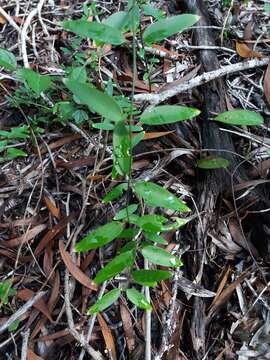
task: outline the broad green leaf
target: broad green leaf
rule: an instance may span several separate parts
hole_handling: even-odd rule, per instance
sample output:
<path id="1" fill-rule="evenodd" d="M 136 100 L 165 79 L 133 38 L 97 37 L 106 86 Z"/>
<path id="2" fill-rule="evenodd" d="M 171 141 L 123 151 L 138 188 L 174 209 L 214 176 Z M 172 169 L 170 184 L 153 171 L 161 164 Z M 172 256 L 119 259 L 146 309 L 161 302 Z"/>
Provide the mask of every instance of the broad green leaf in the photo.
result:
<path id="1" fill-rule="evenodd" d="M 136 241 L 132 241 L 134 240 L 130 241 L 122 247 L 119 250 L 119 254 L 121 254 L 125 252 L 132 251 L 134 251 L 136 247 Z"/>
<path id="2" fill-rule="evenodd" d="M 94 123 L 93 122 L 92 127 L 97 129 L 109 131 L 113 130 L 115 126 L 114 125 L 114 124 L 107 122 L 103 122 L 101 123 Z"/>
<path id="3" fill-rule="evenodd" d="M 2 140 L 4 141 L 0 141 L 0 152 L 1 152 L 6 149 L 6 147 L 8 143 L 6 140 Z"/>
<path id="4" fill-rule="evenodd" d="M 106 280 L 113 278 L 113 277 L 121 272 L 125 269 L 132 266 L 134 262 L 134 252 L 133 250 L 131 251 L 127 251 L 117 256 L 103 268 L 98 272 L 94 280 L 98 285 Z"/>
<path id="5" fill-rule="evenodd" d="M 168 224 L 164 224 L 161 231 L 169 231 L 176 230 L 188 223 L 190 220 L 191 219 L 187 219 L 176 217 L 171 218 L 176 221 L 173 223 Z"/>
<path id="6" fill-rule="evenodd" d="M 139 229 L 135 228 L 127 228 L 123 230 L 119 236 L 120 240 L 121 238 L 125 239 L 124 238 L 130 239 L 134 238 L 138 235 L 139 231 Z"/>
<path id="7" fill-rule="evenodd" d="M 68 79 L 64 79 L 64 82 L 68 89 L 79 99 L 80 103 L 88 106 L 91 111 L 95 112 L 104 117 L 114 121 L 120 121 L 122 118 L 122 114 L 121 109 L 117 103 L 113 98 L 102 92 L 96 89 L 93 85 L 84 83 L 80 83 L 77 81 Z"/>
<path id="8" fill-rule="evenodd" d="M 127 218 L 137 210 L 138 206 L 138 204 L 132 204 L 127 207 L 121 210 L 114 216 L 114 220 L 122 220 Z"/>
<path id="9" fill-rule="evenodd" d="M 227 168 L 229 165 L 229 161 L 221 157 L 206 157 L 208 158 L 201 159 L 197 161 L 197 165 L 199 168 L 206 169 L 210 169 Z"/>
<path id="10" fill-rule="evenodd" d="M 139 132 L 143 131 L 143 127 L 141 126 L 135 125 L 131 125 L 130 130 L 133 132 Z M 129 126 L 127 127 L 128 129 L 129 131 Z"/>
<path id="11" fill-rule="evenodd" d="M 17 64 L 16 57 L 10 51 L 0 48 L 0 67 L 4 67 L 6 70 L 10 70 L 12 71 L 16 70 Z"/>
<path id="12" fill-rule="evenodd" d="M 168 243 L 163 237 L 154 232 L 145 231 L 144 234 L 145 238 L 148 240 L 152 241 L 156 243 L 167 245 Z"/>
<path id="13" fill-rule="evenodd" d="M 136 270 L 132 272 L 132 277 L 134 281 L 141 285 L 146 286 L 155 286 L 159 281 L 164 280 L 170 279 L 172 277 L 172 273 L 168 271 L 160 270 Z"/>
<path id="14" fill-rule="evenodd" d="M 27 125 L 23 125 L 23 126 L 11 128 L 11 130 L 9 131 L 0 130 L 0 137 L 2 137 L 10 140 L 14 140 L 27 139 L 29 136 L 29 132 L 28 127 Z"/>
<path id="15" fill-rule="evenodd" d="M 14 332 L 16 331 L 20 324 L 20 319 L 15 320 L 8 328 L 9 333 L 10 332 Z"/>
<path id="16" fill-rule="evenodd" d="M 87 80 L 87 74 L 86 70 L 84 66 L 80 67 L 73 68 L 69 76 L 69 79 L 79 81 L 77 82 L 85 83 Z"/>
<path id="17" fill-rule="evenodd" d="M 154 246 L 148 245 L 143 247 L 141 251 L 143 256 L 151 262 L 155 264 L 164 266 L 173 267 L 178 267 L 182 265 L 182 263 L 179 258 L 178 258 L 164 250 Z"/>
<path id="18" fill-rule="evenodd" d="M 141 140 L 143 140 L 145 133 L 143 130 L 142 132 L 141 132 L 137 134 L 133 137 L 132 136 L 131 143 L 132 148 L 133 148 L 139 143 L 140 143 Z"/>
<path id="19" fill-rule="evenodd" d="M 150 110 L 147 110 L 141 115 L 140 120 L 143 123 L 149 125 L 160 125 L 167 124 L 190 119 L 199 115 L 201 113 L 198 109 L 181 106 L 173 105 L 161 105 L 163 106 L 158 106 Z"/>
<path id="20" fill-rule="evenodd" d="M 8 298 L 15 295 L 16 293 L 16 292 L 12 287 L 12 282 L 9 280 L 5 280 L 7 281 L 0 282 L 0 305 L 2 304 L 6 305 L 8 302 Z"/>
<path id="21" fill-rule="evenodd" d="M 121 121 L 116 123 L 113 133 L 113 158 L 114 166 L 118 174 L 123 176 L 125 175 L 129 175 L 131 168 L 132 159 L 131 155 L 130 146 L 130 141 L 129 134 L 123 121 Z"/>
<path id="22" fill-rule="evenodd" d="M 100 312 L 108 308 L 109 307 L 118 300 L 119 296 L 120 298 L 121 290 L 119 289 L 113 289 L 106 294 L 92 306 L 89 309 L 87 313 L 88 315 L 92 315 L 98 312 Z"/>
<path id="23" fill-rule="evenodd" d="M 145 310 L 150 310 L 153 308 L 147 300 L 146 297 L 137 290 L 134 288 L 130 288 L 132 289 L 127 289 L 126 292 L 127 298 L 134 304 L 138 307 Z"/>
<path id="24" fill-rule="evenodd" d="M 114 13 L 104 20 L 103 19 L 103 24 L 105 24 L 111 27 L 112 28 L 121 30 L 125 28 L 129 21 L 129 17 L 127 12 L 123 11 L 119 11 Z"/>
<path id="25" fill-rule="evenodd" d="M 190 14 L 183 14 L 175 16 L 169 18 L 163 19 L 156 22 L 147 27 L 143 34 L 143 38 L 145 42 L 149 44 L 163 40 L 167 37 L 171 36 L 177 33 L 185 30 L 192 26 L 199 20 L 199 16 Z"/>
<path id="26" fill-rule="evenodd" d="M 16 72 L 17 76 L 26 82 L 30 89 L 34 91 L 37 95 L 39 95 L 50 87 L 51 83 L 51 79 L 49 75 L 41 75 L 31 69 L 25 68 L 26 69 L 21 69 Z"/>
<path id="27" fill-rule="evenodd" d="M 8 148 L 7 151 L 6 155 L 8 159 L 12 160 L 13 159 L 20 157 L 27 157 L 28 155 L 27 153 L 19 149 L 15 148 Z"/>
<path id="28" fill-rule="evenodd" d="M 71 31 L 83 38 L 90 38 L 96 41 L 108 44 L 117 45 L 123 44 L 126 41 L 122 34 L 120 30 L 112 27 L 103 23 L 94 22 L 90 22 L 86 20 L 69 20 L 67 21 L 63 21 L 61 24 L 64 29 Z"/>
<path id="29" fill-rule="evenodd" d="M 143 11 L 144 15 L 149 16 L 155 17 L 154 18 L 159 20 L 163 18 L 165 13 L 160 9 L 154 7 L 148 4 L 147 4 L 143 6 Z"/>
<path id="30" fill-rule="evenodd" d="M 264 6 L 264 11 L 268 13 L 270 13 L 270 3 L 265 3 Z"/>
<path id="31" fill-rule="evenodd" d="M 77 125 L 80 125 L 84 122 L 89 119 L 88 114 L 83 110 L 82 110 L 79 109 L 74 112 L 73 111 L 72 117 Z"/>
<path id="32" fill-rule="evenodd" d="M 59 119 L 63 121 L 66 121 L 71 119 L 73 112 L 74 114 L 75 109 L 74 105 L 71 102 L 67 101 L 60 101 L 55 104 L 53 109 L 53 113 L 58 115 Z"/>
<path id="33" fill-rule="evenodd" d="M 139 27 L 140 23 L 141 16 L 140 12 L 140 8 L 139 8 L 138 4 L 133 4 L 131 8 L 129 10 L 129 24 L 130 30 L 134 33 L 136 33 Z"/>
<path id="34" fill-rule="evenodd" d="M 117 222 L 112 222 L 102 226 L 91 232 L 76 245 L 75 250 L 76 251 L 78 252 L 85 251 L 98 248 L 110 242 L 116 238 L 118 237 L 118 236 L 122 231 L 124 227 L 125 226 L 121 223 Z"/>
<path id="35" fill-rule="evenodd" d="M 106 204 L 120 197 L 123 193 L 125 191 L 128 189 L 128 185 L 127 183 L 123 183 L 116 186 L 108 193 L 106 195 L 103 199 L 102 201 L 105 205 Z"/>
<path id="36" fill-rule="evenodd" d="M 167 218 L 164 217 L 160 215 L 148 214 L 149 215 L 144 215 L 140 217 L 139 216 L 130 218 L 130 222 L 137 225 L 145 231 L 152 232 L 158 232 L 162 230 L 162 227 L 164 223 L 168 221 Z"/>
<path id="37" fill-rule="evenodd" d="M 190 210 L 185 203 L 167 190 L 160 186 L 154 183 L 150 182 L 140 181 L 142 182 L 137 182 L 134 186 L 134 190 L 137 195 L 144 200 L 145 203 L 150 206 L 159 207 L 170 209 L 183 212 L 189 212 Z"/>
<path id="38" fill-rule="evenodd" d="M 239 109 L 241 110 L 233 110 L 227 111 L 218 115 L 214 120 L 227 124 L 234 125 L 244 125 L 248 126 L 257 125 L 262 125 L 264 121 L 263 117 L 258 113 L 253 111 L 245 110 Z"/>

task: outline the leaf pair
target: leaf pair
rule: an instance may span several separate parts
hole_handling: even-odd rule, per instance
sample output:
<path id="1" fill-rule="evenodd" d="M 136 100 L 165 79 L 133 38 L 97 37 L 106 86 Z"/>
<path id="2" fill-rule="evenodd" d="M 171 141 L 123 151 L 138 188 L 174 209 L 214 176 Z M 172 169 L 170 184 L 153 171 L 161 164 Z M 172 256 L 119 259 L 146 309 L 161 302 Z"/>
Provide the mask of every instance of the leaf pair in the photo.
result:
<path id="1" fill-rule="evenodd" d="M 89 308 L 88 313 L 90 315 L 100 312 L 106 309 L 110 306 L 117 301 L 121 294 L 121 290 L 119 289 L 113 289 L 106 294 L 100 299 L 92 306 Z M 140 308 L 146 310 L 151 310 L 151 306 L 147 300 L 144 295 L 134 288 L 131 288 L 126 290 L 126 294 L 128 299 L 134 304 Z"/>
<path id="2" fill-rule="evenodd" d="M 120 12 L 113 15 L 102 23 L 94 22 L 90 22 L 86 20 L 71 20 L 62 22 L 61 24 L 64 29 L 71 31 L 83 38 L 90 38 L 100 43 L 116 45 L 121 45 L 126 41 L 121 31 L 131 20 L 134 14 L 129 15 L 127 12 Z M 198 15 L 187 14 L 183 14 L 160 20 L 147 27 L 143 34 L 143 39 L 147 44 L 151 44 L 155 42 L 161 41 L 168 37 L 185 30 L 194 25 L 199 19 Z M 138 17 L 136 13 L 136 21 Z M 134 8 L 129 11 L 134 11 Z"/>

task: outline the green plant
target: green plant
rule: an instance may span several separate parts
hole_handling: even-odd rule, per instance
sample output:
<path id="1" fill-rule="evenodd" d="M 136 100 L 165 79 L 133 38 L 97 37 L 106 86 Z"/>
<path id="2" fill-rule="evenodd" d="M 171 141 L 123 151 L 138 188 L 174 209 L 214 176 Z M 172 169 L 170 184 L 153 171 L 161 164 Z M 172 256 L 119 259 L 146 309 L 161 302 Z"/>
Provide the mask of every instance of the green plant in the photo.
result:
<path id="1" fill-rule="evenodd" d="M 107 203 L 116 200 L 128 192 L 133 203 L 127 202 L 126 206 L 116 214 L 113 221 L 102 226 L 91 232 L 77 244 L 75 250 L 81 252 L 102 247 L 116 239 L 126 239 L 126 243 L 115 257 L 105 267 L 98 271 L 94 280 L 98 284 L 111 279 L 123 271 L 130 274 L 133 287 L 126 289 L 116 289 L 107 293 L 94 305 L 89 310 L 90 314 L 104 310 L 119 298 L 121 292 L 125 292 L 128 299 L 137 306 L 146 310 L 151 310 L 151 305 L 142 293 L 133 286 L 156 286 L 160 280 L 169 279 L 173 273 L 155 268 L 160 265 L 171 268 L 182 266 L 181 260 L 161 247 L 168 242 L 159 233 L 179 228 L 187 223 L 186 219 L 177 216 L 169 218 L 155 214 L 144 214 L 143 207 L 152 207 L 155 213 L 160 208 L 187 214 L 191 210 L 181 199 L 161 186 L 151 182 L 133 180 L 131 172 L 132 158 L 132 150 L 144 135 L 143 127 L 139 124 L 155 126 L 191 119 L 200 114 L 199 110 L 182 106 L 160 106 L 140 114 L 134 107 L 133 98 L 123 104 L 123 99 L 96 89 L 91 83 L 70 78 L 64 79 L 64 84 L 72 93 L 78 104 L 86 106 L 91 112 L 99 115 L 104 121 L 97 123 L 93 123 L 93 127 L 112 131 L 113 153 L 113 164 L 112 177 L 125 179 L 103 198 L 103 202 Z M 95 23 L 90 24 L 84 20 L 68 21 L 63 22 L 62 26 L 82 37 L 89 37 L 100 44 L 107 42 L 116 45 L 121 45 L 125 43 L 123 32 L 130 28 L 133 33 L 133 55 L 137 51 L 135 39 L 141 10 L 151 12 L 157 18 L 162 17 L 144 4 L 130 0 L 127 12 L 120 12 L 112 15 L 101 24 Z M 183 15 L 179 17 L 159 20 L 144 31 L 143 38 L 148 43 L 163 40 L 165 36 L 170 36 L 191 26 L 198 20 L 198 16 L 188 15 Z M 135 265 L 135 260 L 139 255 L 152 264 L 152 269 L 138 269 Z M 139 131 L 132 140 L 131 131 Z M 133 66 L 136 66 L 136 58 L 134 58 Z"/>
<path id="2" fill-rule="evenodd" d="M 97 89 L 90 81 L 87 70 L 89 60 L 84 52 L 77 52 L 77 58 L 68 48 L 64 51 L 73 57 L 75 64 L 65 69 L 65 76 L 61 84 L 58 78 L 53 81 L 51 77 L 39 74 L 29 69 L 18 70 L 17 74 L 23 82 L 24 90 L 32 92 L 31 102 L 24 101 L 29 104 L 36 99 L 43 100 L 42 95 L 58 88 L 67 92 L 65 100 L 58 100 L 50 110 L 50 115 L 64 123 L 73 118 L 78 124 L 90 118 L 93 128 L 112 131 L 113 159 L 112 178 L 121 182 L 103 197 L 103 203 L 107 204 L 123 197 L 127 199 L 125 206 L 115 215 L 113 220 L 92 231 L 79 242 L 74 249 L 79 253 L 105 246 L 116 239 L 124 239 L 124 244 L 112 260 L 96 273 L 94 281 L 98 284 L 111 279 L 123 271 L 132 287 L 114 289 L 108 292 L 89 309 L 88 313 L 92 314 L 104 310 L 116 301 L 122 294 L 126 294 L 127 299 L 140 308 L 150 311 L 152 302 L 141 292 L 137 290 L 139 286 L 148 287 L 155 286 L 161 281 L 172 277 L 172 269 L 182 266 L 182 262 L 177 255 L 172 254 L 163 248 L 168 244 L 162 236 L 163 232 L 179 229 L 188 222 L 188 218 L 180 216 L 191 211 L 187 204 L 176 195 L 158 184 L 148 181 L 137 181 L 132 178 L 132 150 L 144 137 L 144 125 L 155 126 L 190 120 L 199 115 L 201 111 L 186 106 L 170 105 L 157 106 L 141 113 L 136 107 L 133 100 L 136 74 L 137 35 L 142 11 L 149 14 L 158 20 L 145 29 L 142 35 L 142 40 L 149 45 L 193 26 L 200 19 L 196 15 L 184 14 L 164 19 L 160 13 L 151 8 L 143 1 L 129 0 L 127 11 L 122 11 L 112 15 L 101 23 L 87 21 L 88 8 L 85 8 L 85 16 L 79 20 L 70 20 L 62 22 L 63 28 L 77 34 L 76 47 L 84 38 L 92 38 L 100 48 L 104 43 L 120 46 L 127 46 L 124 32 L 131 30 L 133 34 L 132 48 L 133 62 L 133 86 L 131 99 L 113 94 L 113 86 L 108 81 L 106 90 Z M 261 116 L 253 112 L 235 110 L 220 114 L 213 120 L 235 125 L 260 125 L 263 120 Z M 219 157 L 200 160 L 198 166 L 205 169 L 223 168 L 229 165 L 228 161 Z M 0 52 L 0 65 L 5 67 L 7 71 L 13 71 L 17 68 L 13 57 L 5 51 Z M 12 129 L 11 132 L 0 133 L 6 143 L 24 132 Z M 135 262 L 136 259 L 144 259 L 145 263 L 150 263 L 150 269 L 140 268 L 141 261 Z M 96 12 L 95 5 L 91 5 L 91 11 Z M 167 212 L 167 216 L 160 215 L 160 211 Z M 158 266 L 167 267 L 169 270 L 159 269 Z M 136 132 L 136 136 L 132 138 L 132 132 Z M 146 56 L 142 50 L 142 57 Z"/>
<path id="3" fill-rule="evenodd" d="M 13 297 L 16 293 L 15 289 L 12 288 L 12 282 L 8 280 L 1 282 L 0 283 L 0 309 L 2 305 L 7 305 L 9 301 L 9 297 Z"/>

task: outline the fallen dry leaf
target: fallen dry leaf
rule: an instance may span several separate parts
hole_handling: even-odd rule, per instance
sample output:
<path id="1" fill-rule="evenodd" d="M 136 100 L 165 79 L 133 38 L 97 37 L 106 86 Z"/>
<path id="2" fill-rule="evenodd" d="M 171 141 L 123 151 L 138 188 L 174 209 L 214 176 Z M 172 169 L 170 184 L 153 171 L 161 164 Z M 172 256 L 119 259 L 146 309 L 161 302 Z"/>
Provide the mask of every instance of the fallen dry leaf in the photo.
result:
<path id="1" fill-rule="evenodd" d="M 56 207 L 56 205 L 54 201 L 54 200 L 47 196 L 44 196 L 44 200 L 46 204 L 47 208 L 48 208 L 52 215 L 58 219 L 60 219 L 60 209 Z"/>
<path id="2" fill-rule="evenodd" d="M 61 256 L 67 268 L 73 277 L 80 283 L 84 286 L 92 290 L 97 291 L 98 287 L 93 281 L 78 268 L 73 262 L 69 254 L 65 249 L 63 241 L 59 241 L 59 248 Z"/>
<path id="3" fill-rule="evenodd" d="M 18 246 L 27 242 L 34 239 L 35 237 L 47 228 L 47 224 L 40 224 L 29 230 L 24 234 L 21 236 L 4 242 L 4 245 L 9 248 L 12 248 Z"/>
<path id="4" fill-rule="evenodd" d="M 270 106 L 270 62 L 267 67 L 267 69 L 265 73 L 264 82 L 264 93 L 267 101 Z"/>
<path id="5" fill-rule="evenodd" d="M 220 307 L 224 305 L 227 302 L 238 285 L 245 279 L 249 272 L 250 271 L 246 270 L 232 283 L 220 293 L 219 297 L 215 298 L 210 307 L 207 317 L 208 321 L 210 321 Z"/>
<path id="6" fill-rule="evenodd" d="M 113 336 L 111 330 L 101 315 L 102 314 L 97 313 L 97 319 L 101 328 L 101 329 L 106 346 L 107 349 L 109 354 L 109 358 L 113 360 L 117 360 L 116 348 L 115 345 Z"/>
<path id="7" fill-rule="evenodd" d="M 38 256 L 47 245 L 53 240 L 64 232 L 67 225 L 73 218 L 75 218 L 76 213 L 71 214 L 71 215 L 63 217 L 60 222 L 47 232 L 46 234 L 39 243 L 37 247 L 34 252 L 35 256 Z"/>
<path id="8" fill-rule="evenodd" d="M 242 43 L 236 42 L 236 50 L 238 55 L 244 58 L 262 58 L 263 56 L 260 52 L 254 51 L 249 48 L 245 43 Z"/>
<path id="9" fill-rule="evenodd" d="M 0 16 L 0 24 L 2 25 L 6 24 L 6 20 L 1 14 Z"/>
<path id="10" fill-rule="evenodd" d="M 29 348 L 27 350 L 27 360 L 43 360 L 43 358 L 37 355 Z"/>
<path id="11" fill-rule="evenodd" d="M 143 140 L 147 140 L 157 138 L 168 135 L 169 134 L 174 133 L 174 131 L 167 131 L 163 132 L 146 132 L 144 136 Z"/>
<path id="12" fill-rule="evenodd" d="M 33 306 L 49 319 L 52 323 L 53 321 L 51 315 L 43 299 L 41 299 L 37 301 Z M 27 288 L 20 290 L 17 291 L 16 295 L 20 300 L 27 301 L 32 298 L 35 294 L 35 292 L 29 289 L 25 289 Z"/>
<path id="13" fill-rule="evenodd" d="M 124 304 L 120 304 L 120 312 L 124 331 L 127 344 L 127 347 L 130 354 L 132 353 L 135 348 L 136 343 L 135 340 L 135 334 L 132 322 L 131 314 L 130 313 L 126 306 Z"/>

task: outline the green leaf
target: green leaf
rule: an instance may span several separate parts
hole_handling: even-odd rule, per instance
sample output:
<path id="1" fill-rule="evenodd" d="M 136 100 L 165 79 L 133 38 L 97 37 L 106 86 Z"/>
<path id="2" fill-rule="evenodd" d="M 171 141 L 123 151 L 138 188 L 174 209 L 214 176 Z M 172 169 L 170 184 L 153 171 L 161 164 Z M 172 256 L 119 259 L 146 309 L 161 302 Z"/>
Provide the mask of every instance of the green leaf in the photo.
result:
<path id="1" fill-rule="evenodd" d="M 144 15 L 149 16 L 151 16 L 157 19 L 161 19 L 164 18 L 164 12 L 160 9 L 154 7 L 148 4 L 147 4 L 143 6 L 143 11 Z"/>
<path id="2" fill-rule="evenodd" d="M 98 285 L 106 280 L 113 278 L 113 277 L 121 272 L 125 269 L 132 266 L 134 262 L 134 252 L 133 250 L 131 251 L 127 251 L 117 256 L 103 268 L 98 272 L 94 280 Z"/>
<path id="3" fill-rule="evenodd" d="M 11 131 L 7 132 L 9 131 L 0 130 L 0 136 L 7 139 L 12 140 L 18 140 L 22 139 L 24 140 L 28 138 L 29 136 L 29 132 L 28 127 L 27 125 L 23 125 L 23 126 L 11 128 Z"/>
<path id="4" fill-rule="evenodd" d="M 178 267 L 182 265 L 182 263 L 179 258 L 178 258 L 164 250 L 154 246 L 148 245 L 143 247 L 141 251 L 143 256 L 151 262 L 158 265 L 173 267 Z"/>
<path id="5" fill-rule="evenodd" d="M 245 110 L 239 109 L 241 110 L 233 110 L 227 111 L 218 115 L 214 120 L 227 124 L 234 125 L 244 125 L 248 126 L 257 125 L 262 125 L 264 121 L 263 117 L 260 114 L 253 111 Z"/>
<path id="6" fill-rule="evenodd" d="M 192 26 L 199 20 L 199 16 L 190 14 L 183 14 L 160 20 L 154 23 L 147 27 L 143 34 L 143 38 L 145 42 L 149 44 L 163 40 L 167 37 L 171 36 L 177 33 L 185 30 Z"/>
<path id="7" fill-rule="evenodd" d="M 120 240 L 122 237 L 123 239 L 126 238 L 130 239 L 134 238 L 138 235 L 139 231 L 137 228 L 127 228 L 123 230 L 119 236 Z"/>
<path id="8" fill-rule="evenodd" d="M 53 113 L 58 115 L 59 119 L 60 119 L 63 121 L 71 120 L 70 119 L 75 110 L 75 108 L 73 104 L 71 102 L 67 101 L 60 101 L 55 104 L 53 108 Z"/>
<path id="9" fill-rule="evenodd" d="M 13 288 L 12 290 L 12 282 L 9 280 L 5 280 L 7 281 L 0 282 L 0 305 L 3 304 L 5 305 L 8 304 L 8 298 L 13 296 L 17 293 L 16 292 Z"/>
<path id="10" fill-rule="evenodd" d="M 20 319 L 15 320 L 8 328 L 8 331 L 11 332 L 15 332 L 19 326 L 20 322 Z"/>
<path id="11" fill-rule="evenodd" d="M 79 82 L 84 83 L 87 81 L 87 74 L 86 70 L 84 66 L 80 67 L 73 68 L 69 76 L 70 81 L 71 80 L 75 80 Z"/>
<path id="12" fill-rule="evenodd" d="M 72 117 L 77 125 L 80 125 L 84 122 L 89 119 L 88 114 L 83 110 L 82 110 L 79 109 L 74 112 L 73 111 Z"/>
<path id="13" fill-rule="evenodd" d="M 221 157 L 206 157 L 208 158 L 201 159 L 197 161 L 197 165 L 199 168 L 206 169 L 211 169 L 226 168 L 230 165 L 229 161 Z"/>
<path id="14" fill-rule="evenodd" d="M 162 230 L 163 224 L 164 223 L 168 221 L 167 218 L 164 217 L 160 215 L 149 214 L 139 217 L 131 217 L 130 222 L 137 225 L 138 226 L 144 230 L 150 232 L 158 232 Z"/>
<path id="15" fill-rule="evenodd" d="M 132 241 L 134 240 L 130 241 L 122 247 L 119 250 L 119 254 L 121 254 L 125 252 L 132 251 L 134 251 L 136 247 L 136 241 Z"/>
<path id="16" fill-rule="evenodd" d="M 140 120 L 143 123 L 149 125 L 160 125 L 167 124 L 190 119 L 199 115 L 201 113 L 198 109 L 181 106 L 173 105 L 163 105 L 154 108 L 150 110 L 147 110 L 141 115 Z"/>
<path id="17" fill-rule="evenodd" d="M 114 124 L 107 122 L 103 122 L 101 123 L 94 123 L 93 122 L 92 127 L 97 129 L 109 131 L 113 130 L 115 126 L 114 125 Z"/>
<path id="18" fill-rule="evenodd" d="M 4 141 L 0 141 L 0 152 L 4 151 L 6 148 L 8 142 L 5 140 Z"/>
<path id="19" fill-rule="evenodd" d="M 156 243 L 167 245 L 168 243 L 163 237 L 154 232 L 145 231 L 144 234 L 146 239 L 152 241 Z"/>
<path id="20" fill-rule="evenodd" d="M 118 174 L 123 176 L 125 175 L 129 175 L 131 169 L 131 165 L 132 159 L 130 151 L 130 141 L 129 134 L 123 121 L 119 121 L 115 126 L 113 133 L 113 158 L 114 166 Z"/>
<path id="21" fill-rule="evenodd" d="M 103 199 L 102 201 L 105 205 L 106 204 L 120 197 L 123 193 L 125 191 L 128 189 L 128 185 L 127 183 L 123 183 L 116 186 L 108 193 L 106 195 Z"/>
<path id="22" fill-rule="evenodd" d="M 270 3 L 265 3 L 264 6 L 264 11 L 268 13 L 270 13 Z"/>
<path id="23" fill-rule="evenodd" d="M 117 29 L 121 30 L 124 28 L 125 28 L 129 21 L 128 13 L 124 11 L 120 11 L 114 13 L 104 20 L 103 19 L 103 24 L 105 24 L 115 29 Z"/>
<path id="24" fill-rule="evenodd" d="M 164 280 L 170 279 L 172 277 L 172 273 L 168 271 L 160 270 L 137 270 L 132 272 L 132 277 L 134 281 L 141 285 L 146 286 L 155 286 L 159 281 Z"/>
<path id="25" fill-rule="evenodd" d="M 86 20 L 69 20 L 67 21 L 63 21 L 61 24 L 64 29 L 71 31 L 83 38 L 90 38 L 96 41 L 108 44 L 117 45 L 123 44 L 126 41 L 122 34 L 120 30 L 107 25 L 103 23 L 94 22 L 90 22 Z"/>
<path id="26" fill-rule="evenodd" d="M 134 190 L 137 195 L 144 200 L 147 205 L 156 207 L 156 206 L 183 212 L 189 212 L 190 210 L 185 203 L 167 190 L 160 186 L 154 183 L 150 182 L 140 181 L 142 182 L 137 182 L 134 186 Z"/>
<path id="27" fill-rule="evenodd" d="M 110 242 L 119 236 L 119 235 L 122 231 L 124 227 L 125 226 L 121 223 L 117 222 L 112 222 L 102 226 L 91 232 L 76 245 L 75 250 L 76 251 L 78 252 L 85 251 L 98 248 Z"/>
<path id="28" fill-rule="evenodd" d="M 127 207 L 121 210 L 114 216 L 114 220 L 122 220 L 127 218 L 137 210 L 138 206 L 137 204 L 132 204 Z"/>
<path id="29" fill-rule="evenodd" d="M 8 148 L 7 151 L 7 158 L 11 160 L 16 158 L 19 157 L 27 157 L 28 155 L 27 153 L 19 149 L 15 148 Z"/>
<path id="30" fill-rule="evenodd" d="M 113 289 L 106 294 L 92 306 L 89 309 L 87 313 L 88 315 L 92 315 L 98 312 L 100 312 L 108 308 L 109 307 L 118 300 L 119 296 L 120 298 L 121 290 L 119 289 Z"/>
<path id="31" fill-rule="evenodd" d="M 143 130 L 142 132 L 141 132 L 137 134 L 133 137 L 132 136 L 131 143 L 131 147 L 133 148 L 142 140 L 143 140 L 145 133 Z"/>
<path id="32" fill-rule="evenodd" d="M 39 95 L 50 87 L 51 81 L 51 79 L 49 75 L 41 75 L 31 69 L 30 69 L 24 68 L 26 69 L 21 69 L 16 72 L 17 76 L 25 81 L 28 86 L 32 90 L 38 95 Z"/>
<path id="33" fill-rule="evenodd" d="M 102 92 L 96 89 L 93 85 L 89 84 L 80 83 L 74 80 L 64 79 L 64 82 L 68 89 L 79 99 L 80 103 L 88 106 L 90 110 L 99 114 L 100 115 L 113 121 L 120 121 L 123 117 L 121 109 L 117 103 L 113 98 Z"/>
<path id="34" fill-rule="evenodd" d="M 145 310 L 150 310 L 153 308 L 147 300 L 146 297 L 137 290 L 134 288 L 130 288 L 132 289 L 127 289 L 126 292 L 127 298 L 134 304 L 138 307 Z"/>
<path id="35" fill-rule="evenodd" d="M 17 64 L 16 57 L 10 51 L 0 48 L 0 67 L 4 67 L 6 70 L 10 70 L 12 71 L 16 70 Z"/>

